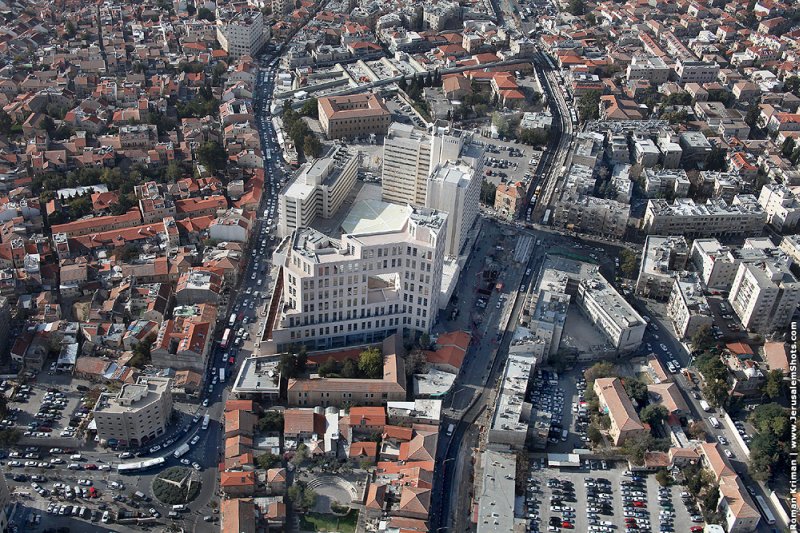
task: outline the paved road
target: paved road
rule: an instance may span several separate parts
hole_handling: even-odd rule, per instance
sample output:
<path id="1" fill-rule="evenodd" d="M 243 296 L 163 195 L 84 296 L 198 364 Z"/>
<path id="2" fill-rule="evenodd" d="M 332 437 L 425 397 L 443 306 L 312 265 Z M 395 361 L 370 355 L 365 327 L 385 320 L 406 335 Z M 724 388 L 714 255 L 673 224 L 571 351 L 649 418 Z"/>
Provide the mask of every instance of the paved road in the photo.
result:
<path id="1" fill-rule="evenodd" d="M 469 508 L 471 484 L 469 480 L 469 467 L 463 468 L 468 463 L 472 449 L 478 445 L 479 431 L 477 421 L 486 415 L 494 400 L 494 388 L 502 373 L 509 344 L 523 306 L 524 300 L 518 289 L 523 285 L 529 286 L 538 274 L 549 243 L 543 241 L 540 246 L 533 246 L 533 252 L 524 264 L 512 263 L 513 249 L 505 246 L 509 258 L 502 263 L 507 265 L 502 277 L 504 284 L 503 293 L 508 296 L 499 310 L 495 307 L 500 295 L 492 294 L 487 305 L 486 316 L 479 327 L 453 389 L 458 391 L 452 401 L 459 410 L 447 410 L 443 416 L 437 462 L 441 467 L 437 469 L 432 503 L 431 530 L 446 528 L 451 531 L 464 531 Z M 510 234 L 506 241 L 512 243 L 518 242 L 519 231 L 506 227 L 502 230 Z M 459 309 L 471 309 L 471 301 L 459 303 Z M 451 423 L 455 425 L 452 436 L 447 436 L 446 431 Z M 492 222 L 484 222 L 488 227 L 500 231 Z M 481 269 L 484 261 L 478 261 L 474 268 Z M 479 242 L 498 242 L 491 239 L 481 238 Z M 469 280 L 473 274 L 469 268 L 465 280 Z"/>

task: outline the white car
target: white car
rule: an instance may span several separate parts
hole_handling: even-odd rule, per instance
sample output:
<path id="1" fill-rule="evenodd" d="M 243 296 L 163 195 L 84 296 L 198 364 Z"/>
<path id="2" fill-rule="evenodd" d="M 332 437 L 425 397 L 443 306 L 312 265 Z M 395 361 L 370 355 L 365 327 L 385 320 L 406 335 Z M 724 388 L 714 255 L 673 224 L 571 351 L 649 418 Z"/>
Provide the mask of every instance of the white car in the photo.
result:
<path id="1" fill-rule="evenodd" d="M 729 458 L 733 458 L 734 456 L 734 454 L 728 449 L 724 449 L 724 454 Z"/>
<path id="2" fill-rule="evenodd" d="M 149 451 L 150 453 L 154 453 L 160 450 L 162 446 L 158 445 L 154 445 L 156 446 L 151 447 Z"/>
<path id="3" fill-rule="evenodd" d="M 193 462 L 192 465 L 193 468 L 198 471 L 202 470 L 202 468 L 199 463 L 195 462 Z"/>
<path id="4" fill-rule="evenodd" d="M 180 460 L 181 464 L 188 465 L 190 465 L 191 464 L 189 460 L 189 459 L 184 458 Z"/>

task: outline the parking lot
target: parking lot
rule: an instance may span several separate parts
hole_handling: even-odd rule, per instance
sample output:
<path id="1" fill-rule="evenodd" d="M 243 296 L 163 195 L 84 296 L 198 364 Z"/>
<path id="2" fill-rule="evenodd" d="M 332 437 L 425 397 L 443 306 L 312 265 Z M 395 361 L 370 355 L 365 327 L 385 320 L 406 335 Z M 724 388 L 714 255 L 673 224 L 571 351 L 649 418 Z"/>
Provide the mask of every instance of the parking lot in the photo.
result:
<path id="1" fill-rule="evenodd" d="M 526 502 L 526 515 L 530 532 L 572 530 L 596 532 L 624 531 L 631 533 L 658 531 L 665 533 L 702 530 L 702 521 L 694 521 L 682 499 L 683 489 L 677 485 L 661 488 L 653 475 L 638 474 L 627 471 L 623 463 L 596 461 L 582 463 L 581 467 L 568 469 L 542 468 L 540 462 L 534 459 L 527 481 Z"/>
<path id="2" fill-rule="evenodd" d="M 81 399 L 84 394 L 71 387 L 53 385 L 46 383 L 34 383 L 20 386 L 15 394 L 9 397 L 9 404 L 10 414 L 2 423 L 6 428 L 14 427 L 23 432 L 23 436 L 32 440 L 41 440 L 57 438 L 62 439 L 73 439 L 76 434 L 76 428 L 82 419 L 87 416 L 88 410 L 82 406 Z M 7 384 L 7 393 L 11 392 L 11 385 Z"/>

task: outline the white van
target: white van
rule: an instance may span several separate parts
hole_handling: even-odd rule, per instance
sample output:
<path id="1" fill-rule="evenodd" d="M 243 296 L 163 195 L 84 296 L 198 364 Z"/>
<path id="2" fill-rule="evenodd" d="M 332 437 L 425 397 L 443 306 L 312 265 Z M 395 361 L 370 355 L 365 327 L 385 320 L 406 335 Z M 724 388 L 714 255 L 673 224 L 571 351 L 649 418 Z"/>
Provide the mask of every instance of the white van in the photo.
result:
<path id="1" fill-rule="evenodd" d="M 172 510 L 178 512 L 187 510 L 187 509 L 186 505 L 182 504 L 172 505 Z"/>
<path id="2" fill-rule="evenodd" d="M 448 427 L 447 434 L 447 436 L 452 436 L 453 432 L 454 432 L 455 424 L 451 423 Z"/>
<path id="3" fill-rule="evenodd" d="M 70 459 L 74 461 L 79 461 L 83 460 L 83 458 L 81 454 L 74 454 L 70 456 Z"/>
<path id="4" fill-rule="evenodd" d="M 68 469 L 73 470 L 81 470 L 82 468 L 80 464 L 74 463 L 72 463 L 68 465 Z"/>

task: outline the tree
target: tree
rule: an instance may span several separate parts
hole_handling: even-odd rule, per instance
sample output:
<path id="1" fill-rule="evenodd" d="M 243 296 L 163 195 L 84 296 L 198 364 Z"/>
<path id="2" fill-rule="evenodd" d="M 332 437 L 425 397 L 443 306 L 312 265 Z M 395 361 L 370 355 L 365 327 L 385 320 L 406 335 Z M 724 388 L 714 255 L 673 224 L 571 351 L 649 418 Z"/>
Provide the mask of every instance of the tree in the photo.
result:
<path id="1" fill-rule="evenodd" d="M 624 382 L 624 388 L 631 400 L 635 400 L 639 405 L 643 405 L 647 400 L 647 387 L 643 382 L 633 378 L 627 378 Z"/>
<path id="2" fill-rule="evenodd" d="M 497 187 L 492 183 L 484 180 L 481 184 L 480 201 L 486 205 L 493 206 L 495 201 Z"/>
<path id="3" fill-rule="evenodd" d="M 591 12 L 587 14 L 585 18 L 587 22 L 590 26 L 595 26 L 597 25 L 597 21 L 596 17 L 593 12 L 592 14 Z"/>
<path id="4" fill-rule="evenodd" d="M 584 376 L 587 382 L 592 382 L 599 378 L 612 377 L 617 377 L 617 374 L 612 363 L 608 361 L 599 361 L 584 372 Z"/>
<path id="5" fill-rule="evenodd" d="M 725 405 L 729 396 L 727 383 L 722 380 L 714 379 L 707 382 L 703 389 L 703 394 L 711 405 L 715 407 L 720 407 Z"/>
<path id="6" fill-rule="evenodd" d="M 356 363 L 351 359 L 347 359 L 344 363 L 342 367 L 341 373 L 342 377 L 352 379 L 358 377 L 358 369 Z"/>
<path id="7" fill-rule="evenodd" d="M 12 429 L 4 429 L 0 430 L 0 446 L 7 448 L 16 445 L 22 436 L 22 432 L 16 429 L 10 428 Z"/>
<path id="8" fill-rule="evenodd" d="M 56 125 L 53 119 L 49 115 L 45 115 L 40 123 L 40 128 L 44 130 L 49 134 L 53 134 L 56 129 Z"/>
<path id="9" fill-rule="evenodd" d="M 303 464 L 309 457 L 309 452 L 308 448 L 304 443 L 300 443 L 297 448 L 295 454 L 292 458 L 292 462 L 295 466 L 299 466 Z"/>
<path id="10" fill-rule="evenodd" d="M 299 113 L 303 116 L 310 117 L 316 119 L 318 118 L 318 103 L 316 98 L 312 97 L 305 101 Z"/>
<path id="11" fill-rule="evenodd" d="M 218 143 L 214 141 L 208 141 L 198 148 L 197 153 L 198 161 L 212 173 L 214 173 L 225 169 L 227 161 L 227 154 L 224 148 Z"/>
<path id="12" fill-rule="evenodd" d="M 408 88 L 408 83 L 405 78 L 405 76 L 403 76 L 398 82 L 398 88 L 405 92 Z"/>
<path id="13" fill-rule="evenodd" d="M 76 33 L 76 28 L 74 24 L 71 20 L 68 20 L 65 25 L 65 35 L 69 38 L 73 38 Z"/>
<path id="14" fill-rule="evenodd" d="M 704 510 L 712 510 L 716 509 L 717 504 L 719 500 L 719 489 L 717 485 L 710 485 L 712 486 L 707 486 L 703 494 L 699 503 Z"/>
<path id="15" fill-rule="evenodd" d="M 748 126 L 752 129 L 756 129 L 758 124 L 757 124 L 760 113 L 760 109 L 756 103 L 754 103 L 749 107 L 745 117 L 745 121 Z"/>
<path id="16" fill-rule="evenodd" d="M 319 366 L 318 372 L 321 377 L 327 377 L 333 374 L 338 374 L 339 369 L 339 365 L 335 359 L 331 357 Z"/>
<path id="17" fill-rule="evenodd" d="M 421 350 L 414 350 L 408 355 L 406 362 L 407 375 L 420 374 L 424 373 L 427 363 L 425 352 Z"/>
<path id="18" fill-rule="evenodd" d="M 705 350 L 711 347 L 716 343 L 711 333 L 711 329 L 709 325 L 703 325 L 697 329 L 697 330 L 691 338 L 692 345 L 695 350 Z"/>
<path id="19" fill-rule="evenodd" d="M 10 136 L 12 132 L 12 128 L 14 124 L 14 122 L 10 115 L 6 112 L 0 108 L 0 134 L 6 136 Z"/>
<path id="20" fill-rule="evenodd" d="M 296 368 L 298 372 L 303 373 L 306 371 L 307 363 L 307 350 L 305 345 L 301 345 L 298 349 L 295 355 L 296 364 Z"/>
<path id="21" fill-rule="evenodd" d="M 703 441 L 706 439 L 707 435 L 704 424 L 698 421 L 695 421 L 690 423 L 687 427 L 686 432 L 691 439 Z"/>
<path id="22" fill-rule="evenodd" d="M 320 156 L 322 152 L 322 145 L 318 138 L 314 134 L 304 136 L 303 151 L 307 159 L 308 157 L 316 158 Z"/>
<path id="23" fill-rule="evenodd" d="M 541 146 L 546 144 L 549 140 L 549 135 L 547 131 L 542 129 L 526 129 L 521 130 L 517 137 L 520 142 L 534 146 Z"/>
<path id="24" fill-rule="evenodd" d="M 793 137 L 787 137 L 784 141 L 781 148 L 781 154 L 785 157 L 790 157 L 794 150 L 795 146 L 795 141 Z"/>
<path id="25" fill-rule="evenodd" d="M 266 453 L 256 457 L 256 462 L 259 468 L 267 470 L 275 467 L 280 464 L 280 457 L 271 453 Z"/>
<path id="26" fill-rule="evenodd" d="M 265 413 L 258 421 L 257 425 L 259 432 L 273 432 L 282 431 L 284 426 L 284 418 L 281 412 L 270 410 Z"/>
<path id="27" fill-rule="evenodd" d="M 655 477 L 657 481 L 662 487 L 667 487 L 670 483 L 670 475 L 666 469 L 663 468 L 658 470 Z"/>
<path id="28" fill-rule="evenodd" d="M 599 116 L 599 106 L 601 94 L 600 90 L 592 90 L 583 94 L 579 99 L 576 106 L 580 115 L 581 120 L 588 120 L 597 119 Z"/>
<path id="29" fill-rule="evenodd" d="M 287 490 L 287 495 L 290 501 L 294 504 L 299 507 L 302 503 L 303 493 L 303 489 L 299 483 L 295 483 Z"/>
<path id="30" fill-rule="evenodd" d="M 584 15 L 585 11 L 585 5 L 583 0 L 570 0 L 567 10 L 569 13 L 575 16 L 580 16 Z"/>
<path id="31" fill-rule="evenodd" d="M 793 93 L 795 96 L 800 97 L 800 77 L 796 76 L 792 76 L 785 79 L 784 84 L 784 90 Z"/>
<path id="32" fill-rule="evenodd" d="M 366 377 L 370 379 L 380 379 L 383 375 L 383 357 L 380 351 L 376 346 L 362 351 L 359 355 L 358 367 L 361 373 Z"/>
<path id="33" fill-rule="evenodd" d="M 588 430 L 588 437 L 592 443 L 597 444 L 601 443 L 603 439 L 602 433 L 596 425 L 592 424 Z"/>
<path id="34" fill-rule="evenodd" d="M 307 509 L 313 508 L 316 502 L 317 495 L 314 490 L 306 487 L 303 492 L 302 501 L 302 506 Z"/>
<path id="35" fill-rule="evenodd" d="M 626 455 L 633 464 L 640 465 L 644 463 L 644 457 L 646 452 L 651 449 L 654 440 L 649 434 L 641 433 L 628 437 L 624 442 L 621 448 L 622 453 Z"/>
<path id="36" fill-rule="evenodd" d="M 627 278 L 633 278 L 639 270 L 638 263 L 638 255 L 634 252 L 626 248 L 621 249 L 619 254 L 620 260 L 620 268 L 623 275 Z"/>
<path id="37" fill-rule="evenodd" d="M 706 165 L 707 170 L 712 171 L 723 171 L 727 169 L 726 158 L 725 160 L 726 153 L 724 149 L 714 145 L 709 155 L 707 160 Z"/>
<path id="38" fill-rule="evenodd" d="M 127 364 L 130 366 L 135 367 L 140 369 L 151 363 L 151 348 L 156 339 L 155 334 L 151 334 L 146 338 L 138 343 L 133 348 L 133 355 Z"/>
<path id="39" fill-rule="evenodd" d="M 762 394 L 772 400 L 778 399 L 781 395 L 784 383 L 783 378 L 783 371 L 779 369 L 773 369 L 767 374 L 767 378 L 762 388 Z"/>
<path id="40" fill-rule="evenodd" d="M 210 10 L 204 7 L 197 10 L 197 18 L 206 20 L 211 22 L 215 21 L 215 14 Z"/>
<path id="41" fill-rule="evenodd" d="M 654 427 L 666 419 L 669 414 L 667 408 L 662 405 L 655 404 L 651 404 L 642 409 L 639 416 L 641 421 L 646 423 L 653 427 Z"/>
<path id="42" fill-rule="evenodd" d="M 285 353 L 281 355 L 281 357 L 278 366 L 279 371 L 281 375 L 286 378 L 296 378 L 299 374 L 296 364 L 296 359 L 294 355 L 289 353 Z"/>

